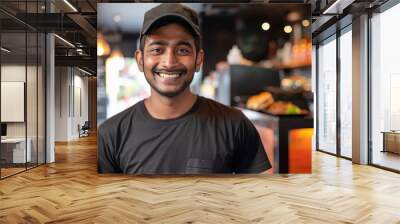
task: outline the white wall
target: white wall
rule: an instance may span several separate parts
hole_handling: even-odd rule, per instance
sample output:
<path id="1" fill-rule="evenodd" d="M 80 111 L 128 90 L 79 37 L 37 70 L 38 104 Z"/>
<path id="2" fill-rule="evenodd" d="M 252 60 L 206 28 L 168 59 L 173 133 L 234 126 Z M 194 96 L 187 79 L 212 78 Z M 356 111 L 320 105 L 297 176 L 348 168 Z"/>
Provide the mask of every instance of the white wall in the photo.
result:
<path id="1" fill-rule="evenodd" d="M 20 81 L 25 82 L 26 80 L 25 79 L 26 69 L 25 65 L 2 65 L 1 68 L 1 81 Z M 25 137 L 25 122 L 10 122 L 8 123 L 7 124 L 7 137 Z M 1 108 L 1 110 L 5 110 L 8 108 Z M 28 67 L 28 70 L 32 68 Z"/>
<path id="2" fill-rule="evenodd" d="M 27 70 L 29 75 L 36 72 L 36 67 L 32 66 L 18 65 L 2 65 L 1 70 L 1 81 L 11 81 L 26 82 L 25 78 Z M 25 130 L 26 122 L 7 122 L 7 137 L 25 137 Z M 27 97 L 28 97 L 27 101 L 28 105 L 36 99 L 36 88 L 27 88 Z M 28 113 L 28 122 L 36 121 L 36 114 Z M 36 81 L 29 80 L 29 85 L 36 85 Z M 33 124 L 28 124 L 28 128 L 33 127 Z M 34 106 L 36 109 L 36 102 L 34 105 L 30 105 L 31 107 Z M 1 110 L 7 110 L 7 108 L 1 108 Z M 30 133 L 28 129 L 28 138 Z M 34 128 L 36 131 L 36 126 Z"/>
<path id="3" fill-rule="evenodd" d="M 68 73 L 69 69 L 66 67 L 56 67 L 55 70 L 55 141 L 64 141 L 68 140 L 68 115 L 69 117 L 68 110 L 68 102 L 69 98 L 68 93 L 68 87 L 70 83 Z"/>
<path id="4" fill-rule="evenodd" d="M 78 124 L 83 125 L 85 121 L 88 121 L 88 77 L 86 76 L 81 76 L 82 73 L 78 73 L 81 75 L 74 75 L 74 101 L 75 99 L 74 105 L 75 105 L 73 109 L 74 113 L 74 118 L 72 121 L 72 128 L 73 126 L 72 132 L 73 136 L 78 136 L 79 133 L 77 128 Z M 78 70 L 75 70 L 75 74 L 76 72 Z"/>
<path id="5" fill-rule="evenodd" d="M 82 126 L 88 119 L 88 78 L 81 72 L 75 68 L 69 67 L 56 67 L 56 82 L 55 105 L 55 120 L 56 126 L 55 141 L 67 141 L 79 138 L 78 128 L 78 124 Z"/>

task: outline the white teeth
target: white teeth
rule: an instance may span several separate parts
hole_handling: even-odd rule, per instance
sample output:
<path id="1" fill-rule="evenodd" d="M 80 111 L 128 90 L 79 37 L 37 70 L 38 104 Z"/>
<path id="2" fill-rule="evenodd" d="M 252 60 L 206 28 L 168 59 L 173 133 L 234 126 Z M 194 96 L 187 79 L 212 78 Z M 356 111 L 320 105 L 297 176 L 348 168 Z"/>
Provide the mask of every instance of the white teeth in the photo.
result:
<path id="1" fill-rule="evenodd" d="M 179 77 L 179 73 L 169 73 L 171 74 L 163 73 L 159 73 L 159 75 L 163 78 L 175 78 Z"/>

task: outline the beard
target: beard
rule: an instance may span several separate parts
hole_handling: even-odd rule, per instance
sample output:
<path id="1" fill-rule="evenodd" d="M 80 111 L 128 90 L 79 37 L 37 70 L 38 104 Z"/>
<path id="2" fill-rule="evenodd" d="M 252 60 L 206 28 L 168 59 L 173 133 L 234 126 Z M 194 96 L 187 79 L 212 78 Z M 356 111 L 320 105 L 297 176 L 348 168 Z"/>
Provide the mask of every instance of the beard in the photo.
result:
<path id="1" fill-rule="evenodd" d="M 187 89 L 190 85 L 193 79 L 193 77 L 190 79 L 185 79 L 183 84 L 177 89 L 173 91 L 165 91 L 157 87 L 155 83 L 151 80 L 151 78 L 152 76 L 154 80 L 156 75 L 157 76 L 156 72 L 157 73 L 165 71 L 166 70 L 157 69 L 156 66 L 151 70 L 151 74 L 152 75 L 148 76 L 145 74 L 145 78 L 148 83 L 151 87 L 155 91 L 162 96 L 166 97 L 171 98 L 175 97 L 179 95 Z M 177 70 L 173 71 L 174 72 L 178 72 L 181 73 L 180 77 L 178 78 L 182 78 L 182 76 L 186 76 L 188 75 L 187 71 L 189 71 L 185 68 Z M 172 72 L 171 70 L 167 72 Z"/>

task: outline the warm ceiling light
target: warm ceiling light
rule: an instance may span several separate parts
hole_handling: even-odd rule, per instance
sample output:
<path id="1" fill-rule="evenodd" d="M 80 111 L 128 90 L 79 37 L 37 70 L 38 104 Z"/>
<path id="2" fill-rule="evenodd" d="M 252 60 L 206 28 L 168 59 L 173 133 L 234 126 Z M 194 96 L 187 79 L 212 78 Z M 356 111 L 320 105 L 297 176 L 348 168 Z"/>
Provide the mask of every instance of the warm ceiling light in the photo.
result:
<path id="1" fill-rule="evenodd" d="M 113 50 L 110 56 L 110 57 L 115 59 L 116 58 L 120 59 L 121 57 L 123 60 L 124 56 L 123 54 L 119 49 L 117 50 Z"/>
<path id="2" fill-rule="evenodd" d="M 67 1 L 69 0 L 64 0 L 64 4 L 65 2 L 73 11 L 78 12 L 78 10 L 69 2 Z"/>
<path id="3" fill-rule="evenodd" d="M 6 48 L 2 47 L 0 48 L 2 52 L 3 51 L 7 53 L 10 53 L 12 51 Z"/>
<path id="4" fill-rule="evenodd" d="M 291 22 L 295 22 L 300 20 L 301 18 L 301 14 L 299 12 L 295 11 L 288 13 L 287 18 L 288 21 Z"/>
<path id="5" fill-rule="evenodd" d="M 270 29 L 270 24 L 267 22 L 262 23 L 262 26 L 261 26 L 264 31 L 266 31 Z"/>
<path id="6" fill-rule="evenodd" d="M 97 54 L 98 56 L 102 56 L 109 55 L 110 53 L 110 47 L 109 45 L 102 34 L 100 33 L 98 34 L 97 43 Z"/>
<path id="7" fill-rule="evenodd" d="M 310 25 L 310 21 L 306 19 L 302 21 L 302 25 L 305 27 L 308 27 Z"/>
<path id="8" fill-rule="evenodd" d="M 284 32 L 289 34 L 290 33 L 291 33 L 293 29 L 290 25 L 286 25 L 284 28 Z"/>

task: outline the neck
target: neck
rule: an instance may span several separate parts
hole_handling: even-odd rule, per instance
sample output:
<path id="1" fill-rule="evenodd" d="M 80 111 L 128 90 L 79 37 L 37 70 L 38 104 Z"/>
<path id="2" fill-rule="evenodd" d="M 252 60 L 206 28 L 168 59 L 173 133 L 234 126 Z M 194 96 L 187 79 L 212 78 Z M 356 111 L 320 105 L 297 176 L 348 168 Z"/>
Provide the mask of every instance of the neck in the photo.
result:
<path id="1" fill-rule="evenodd" d="M 192 107 L 196 101 L 197 97 L 187 88 L 186 90 L 177 96 L 173 97 L 166 97 L 159 94 L 155 91 L 151 89 L 151 96 L 144 100 L 145 106 L 147 110 L 151 116 L 157 119 L 173 119 L 179 117 L 189 111 Z"/>

